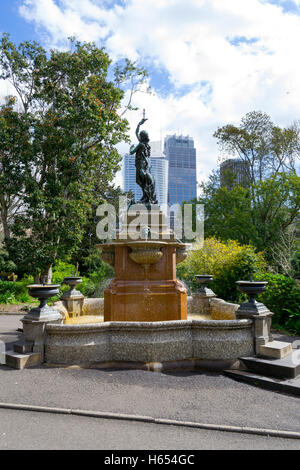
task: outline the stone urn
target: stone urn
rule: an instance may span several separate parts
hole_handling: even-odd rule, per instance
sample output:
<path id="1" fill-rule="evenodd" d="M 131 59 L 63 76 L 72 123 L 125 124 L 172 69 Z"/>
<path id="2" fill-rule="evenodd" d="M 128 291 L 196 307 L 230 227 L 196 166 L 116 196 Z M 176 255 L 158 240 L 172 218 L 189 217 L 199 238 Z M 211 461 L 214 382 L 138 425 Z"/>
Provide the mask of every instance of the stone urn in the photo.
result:
<path id="1" fill-rule="evenodd" d="M 61 319 L 60 313 L 53 307 L 48 306 L 47 303 L 48 299 L 55 296 L 59 293 L 59 289 L 60 285 L 44 284 L 34 284 L 28 286 L 29 294 L 31 297 L 39 299 L 40 305 L 30 310 L 30 311 L 24 318 L 33 320 L 48 321 L 56 320 Z"/>
<path id="2" fill-rule="evenodd" d="M 195 279 L 198 284 L 199 284 L 199 288 L 197 292 L 197 293 L 202 294 L 206 296 L 215 296 L 214 292 L 207 286 L 213 281 L 213 276 L 208 274 L 204 274 L 202 275 L 195 275 Z"/>
<path id="3" fill-rule="evenodd" d="M 267 281 L 236 281 L 237 288 L 240 292 L 245 293 L 248 297 L 248 301 L 241 304 L 239 308 L 236 313 L 238 317 L 248 317 L 254 315 L 270 314 L 271 313 L 264 304 L 256 301 L 257 295 L 262 294 L 266 289 Z"/>
<path id="4" fill-rule="evenodd" d="M 237 281 L 236 283 L 239 291 L 246 294 L 249 298 L 249 303 L 255 303 L 256 296 L 262 293 L 266 290 L 266 286 L 268 283 L 264 281 Z"/>
<path id="5" fill-rule="evenodd" d="M 81 292 L 76 290 L 76 286 L 82 283 L 82 278 L 78 276 L 71 276 L 69 277 L 65 277 L 63 281 L 63 283 L 68 285 L 69 287 L 70 285 L 70 290 L 64 293 L 61 298 L 62 300 L 77 297 L 75 298 L 83 297 L 82 293 Z"/>

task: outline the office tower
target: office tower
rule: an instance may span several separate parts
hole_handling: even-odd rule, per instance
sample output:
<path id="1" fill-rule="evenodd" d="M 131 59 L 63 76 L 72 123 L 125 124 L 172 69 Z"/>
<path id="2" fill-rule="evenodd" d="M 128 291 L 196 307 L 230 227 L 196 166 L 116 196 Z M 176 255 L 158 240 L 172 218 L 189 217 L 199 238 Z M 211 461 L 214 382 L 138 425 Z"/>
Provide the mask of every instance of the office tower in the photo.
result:
<path id="1" fill-rule="evenodd" d="M 168 205 L 178 204 L 182 204 L 183 201 L 188 201 L 197 197 L 196 155 L 196 150 L 194 146 L 194 140 L 188 136 L 169 135 L 165 137 L 164 146 L 164 153 L 169 164 Z"/>
<path id="2" fill-rule="evenodd" d="M 221 163 L 220 168 L 220 183 L 222 187 L 227 187 L 228 189 L 232 189 L 232 187 L 238 185 L 246 187 L 249 185 L 250 177 L 249 167 L 249 163 L 240 159 L 228 159 Z"/>
<path id="3" fill-rule="evenodd" d="M 168 196 L 168 161 L 164 156 L 161 149 L 161 142 L 150 142 L 151 152 L 150 162 L 151 172 L 155 180 L 156 186 L 156 193 L 159 205 L 167 204 Z M 134 198 L 136 202 L 140 200 L 142 196 L 142 190 L 136 183 L 136 179 L 135 156 L 133 155 L 125 154 L 123 161 L 123 187 L 124 191 L 130 191 L 134 194 Z"/>

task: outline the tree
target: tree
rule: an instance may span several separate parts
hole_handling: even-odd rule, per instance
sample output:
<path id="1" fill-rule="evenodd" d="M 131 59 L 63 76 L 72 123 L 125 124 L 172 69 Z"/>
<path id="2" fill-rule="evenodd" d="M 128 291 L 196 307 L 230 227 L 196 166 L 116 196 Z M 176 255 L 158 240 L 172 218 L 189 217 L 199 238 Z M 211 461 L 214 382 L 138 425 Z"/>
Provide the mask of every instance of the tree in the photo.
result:
<path id="1" fill-rule="evenodd" d="M 265 113 L 258 111 L 254 111 L 246 114 L 242 119 L 239 127 L 229 124 L 219 128 L 214 134 L 223 154 L 223 159 L 233 156 L 245 161 L 247 165 L 249 180 L 253 183 L 257 183 L 274 174 L 279 172 L 286 171 L 296 173 L 296 167 L 299 160 L 300 137 L 299 136 L 299 125 L 295 123 L 286 128 L 281 128 L 273 124 L 270 117 Z"/>
<path id="2" fill-rule="evenodd" d="M 23 173 L 22 200 L 25 212 L 14 217 L 10 235 L 6 240 L 7 247 L 13 260 L 24 270 L 50 278 L 51 268 L 56 259 L 67 259 L 78 248 L 84 235 L 87 221 L 91 215 L 94 204 L 108 187 L 119 167 L 120 157 L 115 147 L 118 142 L 127 140 L 128 122 L 120 116 L 119 112 L 124 91 L 121 87 L 130 75 L 140 77 L 140 82 L 146 78 L 134 64 L 129 71 L 130 62 L 126 62 L 127 70 L 123 77 L 118 67 L 114 81 L 108 79 L 111 62 L 106 52 L 92 43 L 84 43 L 72 40 L 72 51 L 61 51 L 51 50 L 49 56 L 37 42 L 25 42 L 16 47 L 10 40 L 8 35 L 3 35 L 0 47 L 1 78 L 10 81 L 22 106 L 22 111 L 12 111 L 18 119 L 24 119 L 31 124 L 20 148 L 20 167 Z M 12 163 L 16 162 L 16 154 L 8 152 Z M 10 188 L 4 183 L 1 190 L 6 194 Z M 101 195 L 97 190 L 97 180 L 101 181 Z M 28 147 L 30 151 L 24 154 L 23 149 Z"/>
<path id="3" fill-rule="evenodd" d="M 243 244 L 251 243 L 260 251 L 264 251 L 268 260 L 274 262 L 273 251 L 296 221 L 300 210 L 300 178 L 293 173 L 278 173 L 255 184 L 251 184 L 248 189 L 237 185 L 231 190 L 225 187 L 220 187 L 213 178 L 207 183 L 201 185 L 202 194 L 198 202 L 204 204 L 205 212 L 205 237 L 214 236 L 222 240 L 236 240 Z"/>
<path id="4" fill-rule="evenodd" d="M 23 204 L 22 198 L 24 187 L 24 183 L 26 168 L 31 159 L 31 149 L 30 137 L 31 120 L 28 115 L 16 112 L 13 108 L 15 103 L 15 98 L 10 97 L 4 105 L 0 107 L 0 221 L 2 224 L 5 238 L 9 239 L 11 234 L 10 229 L 13 219 L 22 210 Z"/>
<path id="5" fill-rule="evenodd" d="M 107 184 L 102 186 L 102 181 L 99 177 L 95 183 L 95 196 L 92 203 L 92 210 L 90 211 L 84 227 L 84 235 L 80 244 L 72 256 L 72 263 L 78 266 L 80 273 L 90 273 L 103 268 L 104 266 L 107 271 L 108 265 L 102 261 L 99 255 L 99 250 L 94 246 L 102 242 L 97 237 L 95 228 L 100 219 L 96 214 L 97 207 L 102 203 L 106 202 L 113 205 L 116 210 L 117 215 L 119 211 L 119 196 L 125 196 L 125 193 L 120 188 Z"/>
<path id="6" fill-rule="evenodd" d="M 272 256 L 274 263 L 277 268 L 279 272 L 289 277 L 296 279 L 299 274 L 299 267 L 297 264 L 299 253 L 299 241 L 296 235 L 296 225 L 291 225 L 288 230 L 281 234 L 279 239 L 277 243 L 271 249 Z"/>

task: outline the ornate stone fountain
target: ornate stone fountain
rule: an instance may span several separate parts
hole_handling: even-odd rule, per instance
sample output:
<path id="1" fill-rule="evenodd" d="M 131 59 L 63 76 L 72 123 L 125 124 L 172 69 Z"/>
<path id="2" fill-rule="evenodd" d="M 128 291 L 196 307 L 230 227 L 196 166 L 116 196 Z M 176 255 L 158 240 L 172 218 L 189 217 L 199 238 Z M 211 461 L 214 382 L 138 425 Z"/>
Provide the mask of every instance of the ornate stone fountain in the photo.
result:
<path id="1" fill-rule="evenodd" d="M 133 240 L 131 235 L 130 224 L 137 216 L 129 211 L 127 215 L 127 222 L 117 234 L 116 240 L 99 246 L 102 259 L 114 267 L 115 277 L 104 293 L 104 321 L 153 321 L 182 320 L 187 318 L 187 293 L 185 287 L 176 277 L 176 264 L 184 260 L 186 256 L 186 245 L 176 240 L 173 233 L 167 229 L 163 212 L 157 208 L 159 224 L 155 227 L 157 239 L 153 241 L 149 238 Z M 150 218 L 150 212 L 146 212 L 143 217 Z M 168 232 L 169 239 L 164 238 Z"/>
<path id="2" fill-rule="evenodd" d="M 188 245 L 177 240 L 173 232 L 166 223 L 164 214 L 157 205 L 155 185 L 149 165 L 150 148 L 148 135 L 145 131 L 139 132 L 139 127 L 147 120 L 143 118 L 136 129 L 139 145 L 131 147 L 131 154 L 135 154 L 137 177 L 136 181 L 141 187 L 143 195 L 138 204 L 144 204 L 138 215 L 144 224 L 137 238 L 133 222 L 137 218 L 136 208 L 130 207 L 120 228 L 116 231 L 114 239 L 98 245 L 103 260 L 114 268 L 115 276 L 104 293 L 104 322 L 99 309 L 98 318 L 92 323 L 84 320 L 84 314 L 78 319 L 71 304 L 73 300 L 77 307 L 81 301 L 73 288 L 62 300 L 68 303 L 68 313 L 76 316 L 74 323 L 70 324 L 45 319 L 37 339 L 30 331 L 26 336 L 42 354 L 46 363 L 55 364 L 85 364 L 111 362 L 136 364 L 151 369 L 178 366 L 178 361 L 185 361 L 188 367 L 215 367 L 223 369 L 235 363 L 239 356 L 254 354 L 253 319 L 213 320 L 211 314 L 211 303 L 216 296 L 207 286 L 213 277 L 206 275 L 197 276 L 200 287 L 191 304 L 195 313 L 201 313 L 203 318 L 187 317 L 187 289 L 176 277 L 176 265 L 184 260 L 187 255 Z M 76 285 L 80 279 L 64 279 L 71 287 Z"/>

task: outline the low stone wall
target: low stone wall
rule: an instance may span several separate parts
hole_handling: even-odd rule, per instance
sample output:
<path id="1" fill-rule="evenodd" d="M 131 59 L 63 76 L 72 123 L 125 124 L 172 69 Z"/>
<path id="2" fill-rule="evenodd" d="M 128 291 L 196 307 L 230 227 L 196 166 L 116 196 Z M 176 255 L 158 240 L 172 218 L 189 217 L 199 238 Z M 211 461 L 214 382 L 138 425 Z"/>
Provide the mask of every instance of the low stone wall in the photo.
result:
<path id="1" fill-rule="evenodd" d="M 54 305 L 55 309 L 61 314 L 63 319 L 65 319 L 69 317 L 68 311 L 63 301 L 56 301 Z"/>
<path id="2" fill-rule="evenodd" d="M 68 325 L 46 325 L 45 362 L 55 364 L 86 364 L 106 362 L 138 362 L 146 363 L 153 362 L 182 361 L 190 359 L 197 360 L 222 361 L 226 360 L 235 361 L 241 356 L 248 356 L 253 354 L 252 320 L 182 320 L 180 321 L 156 322 L 109 322 L 94 324 Z"/>

